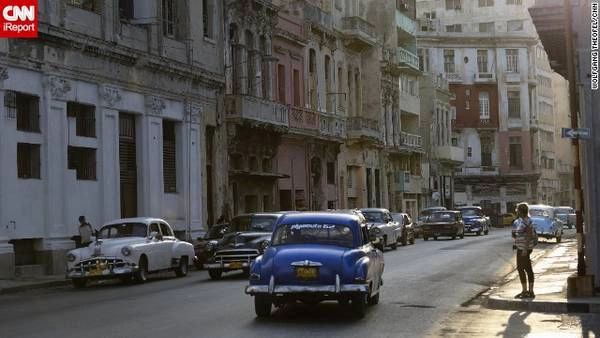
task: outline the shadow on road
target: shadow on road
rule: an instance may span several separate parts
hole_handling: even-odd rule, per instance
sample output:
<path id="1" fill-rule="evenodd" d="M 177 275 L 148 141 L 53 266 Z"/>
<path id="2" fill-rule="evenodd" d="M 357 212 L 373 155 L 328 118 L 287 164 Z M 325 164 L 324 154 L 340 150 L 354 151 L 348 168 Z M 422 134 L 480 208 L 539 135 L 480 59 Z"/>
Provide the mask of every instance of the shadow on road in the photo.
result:
<path id="1" fill-rule="evenodd" d="M 337 302 L 329 301 L 314 305 L 310 304 L 296 303 L 286 305 L 285 307 L 274 310 L 270 317 L 264 318 L 256 318 L 254 324 L 260 326 L 264 325 L 273 326 L 287 326 L 295 324 L 302 326 L 308 324 L 322 326 L 328 326 L 335 327 L 342 323 L 358 323 L 365 319 L 356 319 L 353 315 L 351 307 L 347 306 L 340 306 Z M 366 315 L 369 316 L 369 310 Z"/>
<path id="2" fill-rule="evenodd" d="M 525 319 L 531 314 L 528 312 L 515 312 L 508 318 L 508 323 L 504 325 L 507 328 L 502 332 L 497 332 L 496 337 L 501 335 L 505 338 L 520 337 L 526 337 L 531 331 L 530 325 L 526 324 Z"/>

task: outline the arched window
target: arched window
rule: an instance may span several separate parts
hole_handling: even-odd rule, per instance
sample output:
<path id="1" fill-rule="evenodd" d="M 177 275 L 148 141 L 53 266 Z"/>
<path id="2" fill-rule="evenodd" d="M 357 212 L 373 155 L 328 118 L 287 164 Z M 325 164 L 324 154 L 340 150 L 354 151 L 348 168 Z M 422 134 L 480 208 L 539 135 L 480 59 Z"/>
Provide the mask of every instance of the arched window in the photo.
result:
<path id="1" fill-rule="evenodd" d="M 309 51 L 309 93 L 310 105 L 313 110 L 317 110 L 317 73 L 316 56 L 316 52 L 312 47 Z"/>
<path id="2" fill-rule="evenodd" d="M 245 43 L 247 50 L 246 68 L 247 94 L 250 95 L 255 95 L 256 91 L 255 92 L 257 78 L 256 80 L 255 58 L 257 57 L 255 47 L 254 40 L 254 36 L 250 30 L 246 30 L 245 35 Z"/>

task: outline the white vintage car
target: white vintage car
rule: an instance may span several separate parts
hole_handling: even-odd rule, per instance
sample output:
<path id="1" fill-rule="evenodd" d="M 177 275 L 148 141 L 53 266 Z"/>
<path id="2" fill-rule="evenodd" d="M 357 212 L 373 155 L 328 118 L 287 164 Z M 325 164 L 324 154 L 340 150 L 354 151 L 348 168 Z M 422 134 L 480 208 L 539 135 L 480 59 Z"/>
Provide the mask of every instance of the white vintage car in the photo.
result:
<path id="1" fill-rule="evenodd" d="M 131 218 L 116 220 L 108 223 L 101 228 L 96 239 L 89 246 L 69 251 L 66 256 L 67 260 L 67 266 L 66 277 L 72 280 L 73 285 L 78 288 L 84 287 L 89 279 L 104 279 L 119 278 L 123 280 L 128 280 L 132 278 L 140 282 L 146 281 L 148 273 L 172 270 L 179 277 L 187 275 L 189 265 L 193 263 L 195 256 L 193 245 L 187 242 L 181 241 L 176 238 L 170 225 L 162 219 L 150 218 Z"/>

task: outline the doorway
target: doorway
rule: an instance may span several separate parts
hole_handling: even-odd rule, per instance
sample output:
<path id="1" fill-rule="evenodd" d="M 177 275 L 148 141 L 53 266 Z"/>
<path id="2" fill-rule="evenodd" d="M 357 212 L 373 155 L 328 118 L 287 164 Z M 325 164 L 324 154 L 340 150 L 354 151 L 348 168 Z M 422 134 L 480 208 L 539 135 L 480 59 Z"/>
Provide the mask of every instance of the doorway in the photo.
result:
<path id="1" fill-rule="evenodd" d="M 119 154 L 120 176 L 120 192 L 121 214 L 121 218 L 137 217 L 137 160 L 136 139 L 135 116 L 127 113 L 120 113 L 119 118 Z"/>

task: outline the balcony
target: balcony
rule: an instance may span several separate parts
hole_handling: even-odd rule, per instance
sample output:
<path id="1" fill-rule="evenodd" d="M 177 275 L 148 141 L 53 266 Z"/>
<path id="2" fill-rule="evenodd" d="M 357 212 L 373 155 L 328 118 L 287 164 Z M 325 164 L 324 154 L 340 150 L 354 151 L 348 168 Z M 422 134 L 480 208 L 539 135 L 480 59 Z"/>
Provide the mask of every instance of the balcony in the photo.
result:
<path id="1" fill-rule="evenodd" d="M 287 128 L 289 125 L 288 120 L 289 110 L 288 106 L 275 102 L 255 97 L 243 95 L 228 95 L 225 99 L 225 106 L 226 118 L 231 121 L 250 122 L 256 124 L 264 124 L 279 127 L 283 127 Z"/>
<path id="2" fill-rule="evenodd" d="M 449 83 L 459 83 L 463 82 L 463 74 L 461 73 L 447 73 L 447 79 Z"/>
<path id="3" fill-rule="evenodd" d="M 400 101 L 399 105 L 402 113 L 408 113 L 414 115 L 420 115 L 420 97 L 418 96 L 411 95 L 407 93 L 400 91 Z"/>
<path id="4" fill-rule="evenodd" d="M 422 137 L 419 135 L 409 133 L 405 132 L 401 132 L 401 144 L 405 147 L 418 149 L 422 148 Z"/>
<path id="5" fill-rule="evenodd" d="M 324 11 L 319 7 L 311 4 L 305 1 L 304 4 L 304 17 L 311 25 L 312 30 L 321 31 L 321 32 L 330 33 L 334 30 L 332 28 L 333 26 L 332 15 L 329 13 Z"/>
<path id="6" fill-rule="evenodd" d="M 448 162 L 456 164 L 463 163 L 465 159 L 464 149 L 454 146 L 433 146 L 432 152 L 435 158 L 441 161 Z"/>
<path id="7" fill-rule="evenodd" d="M 401 11 L 400 10 L 396 10 L 396 25 L 399 30 L 403 31 L 403 35 L 405 35 L 416 36 L 417 30 L 417 22 L 406 15 Z"/>
<path id="8" fill-rule="evenodd" d="M 508 72 L 506 72 L 505 75 L 505 81 L 508 83 L 520 83 L 521 81 L 521 77 L 520 73 Z"/>
<path id="9" fill-rule="evenodd" d="M 474 82 L 477 83 L 494 83 L 496 82 L 496 78 L 494 73 L 476 73 L 474 76 Z"/>
<path id="10" fill-rule="evenodd" d="M 322 136 L 337 138 L 344 140 L 346 136 L 346 121 L 344 117 L 336 115 L 325 113 L 320 113 L 320 132 Z"/>
<path id="11" fill-rule="evenodd" d="M 387 71 L 394 75 L 398 75 L 402 73 L 407 73 L 415 75 L 419 75 L 421 72 L 419 68 L 419 60 L 417 55 L 401 47 L 398 47 L 394 49 L 383 49 L 383 68 Z"/>
<path id="12" fill-rule="evenodd" d="M 347 122 L 348 138 L 365 138 L 374 140 L 381 141 L 381 134 L 378 120 L 365 118 L 361 117 L 350 117 Z"/>
<path id="13" fill-rule="evenodd" d="M 498 122 L 490 119 L 466 120 L 462 120 L 455 119 L 451 120 L 452 129 L 463 129 L 467 128 L 484 129 L 494 129 L 494 130 L 498 128 Z"/>
<path id="14" fill-rule="evenodd" d="M 310 109 L 299 107 L 294 106 L 290 106 L 289 111 L 289 127 L 300 131 L 311 132 L 313 131 L 316 132 L 319 130 L 319 125 L 318 112 Z"/>
<path id="15" fill-rule="evenodd" d="M 347 41 L 347 46 L 358 51 L 361 51 L 367 48 L 373 47 L 376 43 L 376 35 L 374 26 L 362 18 L 357 16 L 345 17 L 342 20 L 342 31 Z"/>
<path id="16" fill-rule="evenodd" d="M 494 166 L 480 166 L 478 167 L 463 167 L 459 169 L 462 169 L 454 174 L 457 176 L 462 176 L 460 177 L 469 176 L 498 176 L 499 172 L 498 167 Z"/>

